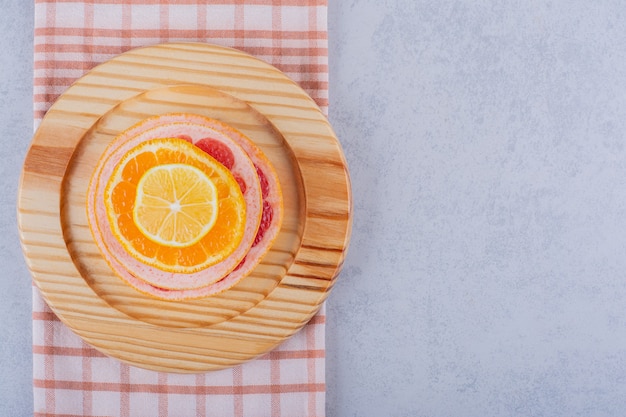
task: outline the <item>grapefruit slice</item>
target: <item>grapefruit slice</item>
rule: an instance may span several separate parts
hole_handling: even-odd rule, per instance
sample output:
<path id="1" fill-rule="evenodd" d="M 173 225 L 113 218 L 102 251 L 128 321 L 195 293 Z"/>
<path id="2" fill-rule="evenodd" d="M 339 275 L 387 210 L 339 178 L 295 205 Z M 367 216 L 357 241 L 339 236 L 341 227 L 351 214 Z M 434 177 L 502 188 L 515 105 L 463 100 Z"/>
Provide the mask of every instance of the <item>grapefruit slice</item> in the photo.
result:
<path id="1" fill-rule="evenodd" d="M 195 272 L 166 270 L 156 267 L 154 262 L 150 260 L 150 252 L 144 257 L 137 257 L 135 253 L 130 252 L 120 243 L 106 213 L 105 192 L 108 181 L 114 174 L 117 164 L 133 149 L 151 140 L 174 136 L 181 133 L 180 127 L 175 129 L 164 124 L 141 132 L 134 128 L 124 132 L 115 139 L 104 153 L 94 173 L 88 189 L 87 204 L 88 217 L 94 239 L 100 251 L 115 273 L 130 284 L 131 277 L 140 278 L 153 286 L 170 289 L 190 289 L 205 286 L 220 279 L 238 265 L 247 253 L 254 241 L 261 218 L 262 204 L 262 193 L 255 167 L 241 147 L 227 138 L 220 138 L 232 153 L 235 161 L 230 171 L 237 182 L 245 184 L 245 189 L 242 193 L 245 201 L 246 213 L 245 228 L 239 245 L 233 252 L 220 262 Z M 173 257 L 183 256 L 171 248 L 163 253 Z M 185 134 L 195 136 L 200 133 L 184 126 Z M 194 145 L 198 152 L 204 153 Z"/>
<path id="2" fill-rule="evenodd" d="M 129 284 L 140 291 L 161 299 L 176 300 L 204 297 L 227 290 L 251 272 L 270 248 L 279 233 L 283 215 L 282 195 L 277 174 L 269 161 L 258 147 L 236 129 L 207 117 L 189 114 L 167 114 L 146 119 L 119 135 L 103 155 L 91 181 L 88 196 L 88 213 L 90 225 L 97 225 L 92 230 L 97 244 L 113 271 Z M 158 137 L 177 137 L 191 142 L 229 168 L 243 193 L 247 208 L 246 230 L 240 246 L 222 262 L 198 272 L 189 274 L 168 273 L 138 261 L 117 245 L 106 223 L 102 221 L 103 202 L 100 196 L 104 179 L 111 175 L 111 165 L 133 146 L 146 140 Z"/>

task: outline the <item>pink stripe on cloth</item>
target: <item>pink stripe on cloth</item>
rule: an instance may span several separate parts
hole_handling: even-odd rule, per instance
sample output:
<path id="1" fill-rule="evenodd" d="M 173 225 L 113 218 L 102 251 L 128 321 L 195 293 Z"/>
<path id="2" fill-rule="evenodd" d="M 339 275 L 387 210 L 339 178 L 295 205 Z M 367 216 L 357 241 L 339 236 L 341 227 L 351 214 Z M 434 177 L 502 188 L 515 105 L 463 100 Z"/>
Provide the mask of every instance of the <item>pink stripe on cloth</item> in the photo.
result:
<path id="1" fill-rule="evenodd" d="M 325 112 L 328 104 L 327 0 L 220 0 L 207 3 L 200 0 L 179 0 L 174 4 L 161 0 L 35 0 L 34 65 L 34 116 L 37 125 L 50 106 L 69 85 L 92 67 L 132 48 L 172 41 L 200 41 L 238 48 L 276 66 L 301 85 Z M 324 309 L 299 333 L 265 356 L 235 368 L 195 375 L 159 373 L 129 366 L 103 355 L 86 344 L 57 319 L 33 285 L 33 376 L 35 416 L 273 416 L 323 416 L 325 412 L 325 316 Z"/>

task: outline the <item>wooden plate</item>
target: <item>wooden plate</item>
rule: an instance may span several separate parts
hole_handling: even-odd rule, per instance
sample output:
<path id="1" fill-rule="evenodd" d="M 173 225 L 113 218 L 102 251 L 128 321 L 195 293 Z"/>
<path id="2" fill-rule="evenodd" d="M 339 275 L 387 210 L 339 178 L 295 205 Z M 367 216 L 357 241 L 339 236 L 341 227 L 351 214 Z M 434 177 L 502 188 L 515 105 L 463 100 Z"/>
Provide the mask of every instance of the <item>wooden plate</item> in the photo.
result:
<path id="1" fill-rule="evenodd" d="M 92 70 L 68 89 L 49 110 L 34 137 L 23 167 L 18 205 L 18 221 L 24 254 L 33 278 L 50 307 L 67 326 L 101 352 L 125 362 L 148 369 L 175 372 L 200 372 L 233 366 L 264 354 L 298 331 L 320 309 L 340 271 L 349 240 L 351 224 L 351 199 L 349 177 L 342 150 L 326 118 L 308 95 L 277 69 L 240 51 L 206 44 L 174 43 L 136 49 L 119 56 Z M 115 276 L 99 253 L 87 226 L 85 202 L 87 184 L 100 154 L 118 132 L 147 117 L 170 112 L 187 112 L 205 115 L 225 122 L 244 132 L 261 147 L 278 171 L 285 200 L 285 218 L 278 240 L 253 273 L 231 289 L 219 295 L 191 301 L 159 301 L 135 291 Z"/>

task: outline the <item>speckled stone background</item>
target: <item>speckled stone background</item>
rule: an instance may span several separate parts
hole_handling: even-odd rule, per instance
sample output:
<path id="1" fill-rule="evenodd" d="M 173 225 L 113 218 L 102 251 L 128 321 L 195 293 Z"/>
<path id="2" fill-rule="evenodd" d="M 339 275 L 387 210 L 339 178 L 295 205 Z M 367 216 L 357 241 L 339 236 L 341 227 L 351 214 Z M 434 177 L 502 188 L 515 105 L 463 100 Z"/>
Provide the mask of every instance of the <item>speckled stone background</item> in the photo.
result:
<path id="1" fill-rule="evenodd" d="M 626 414 L 626 53 L 626 7 L 621 1 L 501 1 L 329 0 L 331 120 L 345 149 L 352 176 L 354 196 L 354 224 L 351 248 L 341 277 L 327 303 L 327 416 L 618 416 Z M 2 56 L 0 84 L 0 158 L 0 258 L 4 276 L 0 282 L 1 349 L 0 416 L 31 416 L 30 283 L 21 255 L 15 225 L 15 200 L 19 171 L 32 130 L 32 5 L 23 0 L 3 0 L 0 21 Z"/>

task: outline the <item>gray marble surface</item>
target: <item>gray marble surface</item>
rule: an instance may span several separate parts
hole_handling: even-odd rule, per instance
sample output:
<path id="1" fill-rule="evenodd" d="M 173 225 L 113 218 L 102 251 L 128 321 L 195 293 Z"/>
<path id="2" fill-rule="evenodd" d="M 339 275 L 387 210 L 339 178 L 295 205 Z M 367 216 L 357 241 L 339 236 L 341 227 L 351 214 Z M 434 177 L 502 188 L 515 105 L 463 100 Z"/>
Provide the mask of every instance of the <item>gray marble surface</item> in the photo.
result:
<path id="1" fill-rule="evenodd" d="M 343 273 L 327 303 L 327 410 L 329 416 L 615 416 L 626 413 L 626 9 L 621 1 L 515 1 L 329 0 L 331 120 L 344 147 L 351 172 L 354 195 L 354 224 L 351 247 Z M 32 130 L 32 6 L 30 1 L 3 0 L 0 21 L 2 56 L 0 84 L 1 127 L 0 256 L 4 277 L 0 282 L 1 348 L 0 416 L 31 416 L 30 285 L 20 251 L 15 223 L 15 200 L 19 171 Z"/>
<path id="2" fill-rule="evenodd" d="M 32 395 L 31 281 L 24 262 L 19 242 L 16 219 L 16 202 L 19 174 L 33 129 L 32 91 L 33 61 L 33 5 L 30 1 L 16 0 L 0 0 L 0 51 L 2 59 L 0 65 L 0 149 L 0 269 L 2 273 L 0 280 L 0 416 L 33 416 Z"/>

